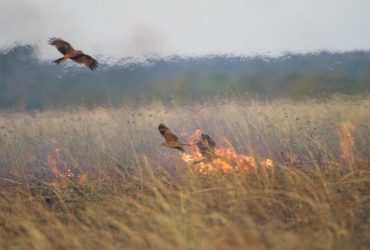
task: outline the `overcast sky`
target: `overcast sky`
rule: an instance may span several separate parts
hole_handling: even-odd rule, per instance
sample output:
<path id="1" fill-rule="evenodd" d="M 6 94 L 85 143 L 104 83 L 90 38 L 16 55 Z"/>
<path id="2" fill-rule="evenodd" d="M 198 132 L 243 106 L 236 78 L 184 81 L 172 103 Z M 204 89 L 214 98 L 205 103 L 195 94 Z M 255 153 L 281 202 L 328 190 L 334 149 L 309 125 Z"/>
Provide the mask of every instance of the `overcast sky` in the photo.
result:
<path id="1" fill-rule="evenodd" d="M 100 56 L 108 58 L 119 58 L 131 56 L 138 57 L 145 55 L 198 55 L 221 54 L 255 55 L 259 54 L 276 55 L 286 52 L 311 52 L 324 49 L 335 51 L 342 51 L 362 49 L 370 50 L 370 0 L 130 0 L 63 0 L 59 1 L 49 0 L 0 0 L 0 48 L 4 49 L 17 43 L 31 43 L 38 46 L 43 59 L 59 56 L 58 52 L 46 42 L 52 36 L 60 37 L 70 42 L 74 47 L 94 56 Z"/>

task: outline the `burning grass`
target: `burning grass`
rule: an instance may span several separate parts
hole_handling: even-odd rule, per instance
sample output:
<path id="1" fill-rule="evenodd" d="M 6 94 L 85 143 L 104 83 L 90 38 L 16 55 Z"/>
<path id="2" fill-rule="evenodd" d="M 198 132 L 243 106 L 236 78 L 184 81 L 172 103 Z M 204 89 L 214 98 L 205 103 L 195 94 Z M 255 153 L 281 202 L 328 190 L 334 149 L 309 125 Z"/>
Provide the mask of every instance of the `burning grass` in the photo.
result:
<path id="1" fill-rule="evenodd" d="M 224 104 L 166 108 L 159 106 L 147 108 L 111 110 L 107 109 L 49 112 L 30 114 L 0 114 L 0 248 L 43 249 L 300 249 L 368 249 L 370 245 L 370 195 L 369 143 L 370 139 L 370 99 L 356 100 L 337 99 L 322 103 L 228 103 Z M 198 147 L 188 147 L 185 154 L 160 146 L 162 140 L 156 128 L 162 122 L 167 123 L 182 141 L 194 144 L 202 133 L 208 134 L 216 145 L 210 155 L 202 153 Z"/>
<path id="2" fill-rule="evenodd" d="M 228 147 L 219 147 L 214 144 L 212 147 L 206 146 L 203 147 L 199 146 L 200 136 L 205 136 L 199 129 L 195 131 L 194 135 L 190 136 L 190 140 L 189 144 L 194 145 L 190 153 L 181 153 L 181 159 L 186 163 L 192 168 L 198 168 L 200 174 L 209 174 L 216 171 L 220 171 L 225 174 L 236 172 L 243 172 L 255 169 L 259 166 L 264 168 L 268 168 L 273 167 L 273 161 L 270 159 L 258 160 L 251 155 L 243 154 L 238 154 L 234 148 L 229 144 Z M 212 139 L 207 135 L 210 140 Z"/>

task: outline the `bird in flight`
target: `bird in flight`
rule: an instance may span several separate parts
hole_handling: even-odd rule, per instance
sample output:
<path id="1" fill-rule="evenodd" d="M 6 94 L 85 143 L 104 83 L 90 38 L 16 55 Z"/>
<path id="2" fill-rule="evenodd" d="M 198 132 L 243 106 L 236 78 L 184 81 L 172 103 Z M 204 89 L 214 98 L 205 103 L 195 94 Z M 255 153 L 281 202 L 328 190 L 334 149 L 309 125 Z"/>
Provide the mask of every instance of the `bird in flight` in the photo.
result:
<path id="1" fill-rule="evenodd" d="M 164 146 L 166 146 L 172 148 L 177 149 L 183 152 L 185 152 L 183 148 L 183 146 L 192 146 L 189 144 L 185 144 L 178 141 L 178 137 L 174 134 L 173 134 L 171 130 L 163 124 L 158 125 L 158 129 L 161 134 L 165 139 L 165 142 L 161 144 Z"/>
<path id="2" fill-rule="evenodd" d="M 196 143 L 196 145 L 198 148 L 205 161 L 211 161 L 215 159 L 216 157 L 215 150 L 216 144 L 214 140 L 207 134 L 201 134 L 200 140 Z"/>
<path id="3" fill-rule="evenodd" d="M 93 71 L 98 66 L 98 62 L 90 56 L 85 54 L 81 51 L 80 50 L 76 50 L 67 42 L 59 38 L 54 37 L 49 39 L 49 44 L 55 46 L 58 50 L 60 52 L 64 55 L 63 57 L 58 59 L 54 61 L 55 63 L 59 64 L 63 62 L 68 59 L 70 59 L 78 63 L 79 63 L 83 64 L 89 68 Z"/>

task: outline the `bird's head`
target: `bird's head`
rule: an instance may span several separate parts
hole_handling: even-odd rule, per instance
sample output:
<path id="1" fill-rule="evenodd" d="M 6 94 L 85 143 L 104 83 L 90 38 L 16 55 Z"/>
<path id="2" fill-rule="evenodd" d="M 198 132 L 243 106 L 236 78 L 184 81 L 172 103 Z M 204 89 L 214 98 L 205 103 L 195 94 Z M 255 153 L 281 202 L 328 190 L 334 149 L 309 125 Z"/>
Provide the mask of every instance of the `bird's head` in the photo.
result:
<path id="1" fill-rule="evenodd" d="M 159 132 L 163 135 L 168 128 L 163 124 L 160 124 L 158 127 Z"/>
<path id="2" fill-rule="evenodd" d="M 168 128 L 163 124 L 161 124 L 163 123 L 159 124 L 158 128 L 159 130 Z"/>

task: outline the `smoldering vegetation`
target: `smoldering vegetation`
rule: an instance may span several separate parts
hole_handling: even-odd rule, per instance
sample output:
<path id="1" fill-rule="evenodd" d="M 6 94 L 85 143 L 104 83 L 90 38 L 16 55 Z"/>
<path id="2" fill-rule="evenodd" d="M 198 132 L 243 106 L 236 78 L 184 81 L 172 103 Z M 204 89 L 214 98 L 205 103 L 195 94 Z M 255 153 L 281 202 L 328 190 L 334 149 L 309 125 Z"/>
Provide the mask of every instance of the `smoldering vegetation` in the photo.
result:
<path id="1" fill-rule="evenodd" d="M 0 165 L 1 169 L 0 214 L 0 247 L 7 248 L 47 249 L 53 248 L 94 249 L 246 249 L 367 249 L 369 245 L 370 135 L 369 98 L 337 98 L 299 102 L 285 101 L 229 101 L 221 103 L 183 105 L 155 103 L 144 107 L 98 108 L 22 113 L 3 112 L 0 116 Z M 190 164 L 184 160 L 186 155 L 160 145 L 163 140 L 157 130 L 158 124 L 163 122 L 185 142 L 199 129 L 213 138 L 218 148 L 232 153 L 224 157 L 230 157 L 255 160 L 229 162 L 227 172 L 215 162 L 210 163 L 213 168 Z M 273 163 L 267 166 L 257 163 L 267 158 Z M 192 156 L 194 147 L 187 147 L 187 154 Z"/>
<path id="2" fill-rule="evenodd" d="M 93 72 L 69 62 L 62 66 L 40 60 L 34 47 L 26 45 L 11 47 L 0 54 L 0 248 L 9 249 L 302 249 L 368 249 L 370 245 L 369 224 L 370 156 L 370 53 L 365 51 L 340 53 L 288 54 L 279 58 L 224 56 L 189 58 L 178 57 L 162 58 L 149 57 L 141 60 L 126 58 L 114 63 L 99 58 L 99 68 Z M 162 146 L 163 139 L 156 128 L 163 122 L 185 143 L 197 145 L 197 135 L 207 134 L 212 142 L 212 152 L 207 154 L 207 147 L 187 146 L 184 153 Z"/>

